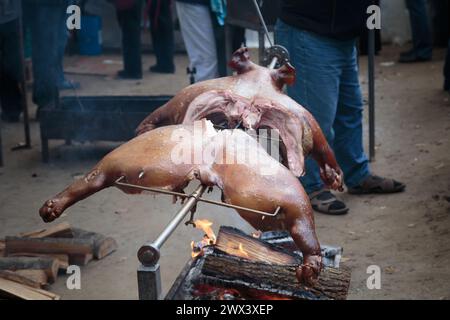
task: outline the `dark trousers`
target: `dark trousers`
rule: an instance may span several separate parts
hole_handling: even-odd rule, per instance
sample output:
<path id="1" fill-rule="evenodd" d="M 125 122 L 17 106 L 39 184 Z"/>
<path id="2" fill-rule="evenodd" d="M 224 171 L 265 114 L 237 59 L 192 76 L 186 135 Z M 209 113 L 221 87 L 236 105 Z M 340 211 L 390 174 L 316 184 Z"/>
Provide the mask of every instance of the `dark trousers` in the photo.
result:
<path id="1" fill-rule="evenodd" d="M 450 39 L 449 37 L 448 44 L 447 52 L 446 56 L 444 68 L 444 89 L 448 91 L 450 91 Z"/>
<path id="2" fill-rule="evenodd" d="M 21 100 L 21 95 L 20 84 L 22 76 L 22 67 L 20 57 L 20 53 L 19 18 L 8 23 L 0 24 L 0 104 L 2 108 L 2 113 L 6 116 L 14 118 L 18 117 L 22 111 Z"/>
<path id="3" fill-rule="evenodd" d="M 409 12 L 413 43 L 413 51 L 418 57 L 426 59 L 431 58 L 432 52 L 432 40 L 428 18 L 426 0 L 406 0 L 406 4 Z"/>
<path id="4" fill-rule="evenodd" d="M 174 61 L 174 31 L 172 13 L 172 0 L 149 0 L 148 5 L 149 10 L 148 14 L 150 21 L 150 28 L 154 52 L 156 57 L 156 62 L 157 66 L 163 69 L 172 70 L 175 68 Z"/>
<path id="5" fill-rule="evenodd" d="M 57 80 L 58 66 L 59 38 L 61 21 L 61 17 L 64 16 L 67 8 L 66 1 L 44 1 L 24 0 L 24 21 L 25 27 L 31 29 L 32 41 L 32 51 L 33 73 L 34 80 L 33 89 L 33 102 L 40 107 L 46 106 L 55 102 L 58 97 Z"/>
<path id="6" fill-rule="evenodd" d="M 122 47 L 124 70 L 127 75 L 138 77 L 142 76 L 141 42 L 141 32 L 142 6 L 143 2 L 140 0 L 136 0 L 134 4 L 130 9 L 122 10 L 117 10 L 117 18 L 122 31 Z"/>
<path id="7" fill-rule="evenodd" d="M 66 12 L 60 16 L 58 39 L 58 52 L 57 79 L 57 84 L 62 85 L 65 79 L 63 66 L 64 62 L 64 56 L 68 40 L 69 34 L 66 24 L 67 19 L 69 16 Z M 73 4 L 75 2 L 72 0 L 65 0 L 65 6 L 67 7 Z"/>

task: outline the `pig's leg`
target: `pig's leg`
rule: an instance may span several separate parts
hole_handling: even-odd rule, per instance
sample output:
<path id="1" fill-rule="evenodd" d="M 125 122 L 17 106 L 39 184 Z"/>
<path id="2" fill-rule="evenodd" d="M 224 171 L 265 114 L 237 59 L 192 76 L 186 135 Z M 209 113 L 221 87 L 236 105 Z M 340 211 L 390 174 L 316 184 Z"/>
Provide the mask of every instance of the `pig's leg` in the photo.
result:
<path id="1" fill-rule="evenodd" d="M 312 156 L 317 162 L 320 168 L 320 175 L 323 181 L 331 188 L 335 190 L 343 191 L 343 174 L 341 169 L 337 162 L 333 151 L 327 141 L 319 125 L 310 113 L 306 113 L 306 117 L 312 132 L 313 136 L 313 145 Z"/>
<path id="2" fill-rule="evenodd" d="M 292 237 L 297 246 L 303 254 L 303 264 L 298 267 L 296 274 L 299 281 L 308 285 L 313 285 L 320 273 L 322 265 L 322 259 L 320 246 L 315 232 L 314 223 L 309 217 L 306 216 L 295 219 L 289 227 L 289 230 Z"/>
<path id="3" fill-rule="evenodd" d="M 114 181 L 112 178 L 103 171 L 97 167 L 84 177 L 78 180 L 73 183 L 63 191 L 51 199 L 46 201 L 39 211 L 40 215 L 45 222 L 51 222 L 58 218 L 66 209 L 75 203 L 99 191 L 112 185 Z"/>
<path id="4" fill-rule="evenodd" d="M 256 229 L 265 231 L 283 229 L 289 231 L 295 243 L 304 256 L 303 264 L 298 267 L 297 276 L 300 282 L 310 285 L 315 281 L 320 273 L 322 259 L 320 245 L 315 232 L 314 218 L 309 199 L 296 177 L 286 170 L 278 172 L 276 179 L 270 179 L 251 172 L 251 167 L 240 170 L 236 168 L 227 172 L 217 172 L 222 183 L 221 187 L 225 202 L 266 212 L 274 212 L 278 205 L 282 208 L 280 214 L 285 217 L 281 219 L 267 217 L 263 220 L 260 215 L 246 211 L 238 210 L 240 216 Z"/>

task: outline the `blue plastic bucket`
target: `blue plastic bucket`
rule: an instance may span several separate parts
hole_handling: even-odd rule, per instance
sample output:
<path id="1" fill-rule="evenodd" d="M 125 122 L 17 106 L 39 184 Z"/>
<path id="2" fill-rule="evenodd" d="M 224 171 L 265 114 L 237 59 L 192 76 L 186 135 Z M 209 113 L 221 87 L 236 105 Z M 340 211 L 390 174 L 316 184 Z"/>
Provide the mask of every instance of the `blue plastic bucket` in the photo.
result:
<path id="1" fill-rule="evenodd" d="M 79 51 L 80 55 L 100 55 L 102 52 L 102 21 L 100 16 L 90 15 L 83 15 L 81 18 L 81 28 L 78 33 Z"/>

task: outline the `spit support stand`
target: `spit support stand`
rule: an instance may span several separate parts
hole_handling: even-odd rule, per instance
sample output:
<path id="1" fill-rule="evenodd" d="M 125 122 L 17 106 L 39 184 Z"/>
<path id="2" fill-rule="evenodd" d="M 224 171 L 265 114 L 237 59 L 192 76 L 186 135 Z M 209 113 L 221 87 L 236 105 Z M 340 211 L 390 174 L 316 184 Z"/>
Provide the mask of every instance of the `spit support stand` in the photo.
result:
<path id="1" fill-rule="evenodd" d="M 160 250 L 163 245 L 187 215 L 191 211 L 191 217 L 187 224 L 194 224 L 193 219 L 193 210 L 198 202 L 203 202 L 239 210 L 243 210 L 266 216 L 276 217 L 282 208 L 278 207 L 273 214 L 257 210 L 215 201 L 202 198 L 203 193 L 208 189 L 208 186 L 200 185 L 196 188 L 194 192 L 189 195 L 182 193 L 173 191 L 130 184 L 122 181 L 126 178 L 123 176 L 114 183 L 118 186 L 136 189 L 180 197 L 187 200 L 175 216 L 161 233 L 155 241 L 146 243 L 138 250 L 138 258 L 141 263 L 137 270 L 138 290 L 140 300 L 153 300 L 160 299 L 161 295 L 161 281 L 159 260 L 160 258 Z"/>

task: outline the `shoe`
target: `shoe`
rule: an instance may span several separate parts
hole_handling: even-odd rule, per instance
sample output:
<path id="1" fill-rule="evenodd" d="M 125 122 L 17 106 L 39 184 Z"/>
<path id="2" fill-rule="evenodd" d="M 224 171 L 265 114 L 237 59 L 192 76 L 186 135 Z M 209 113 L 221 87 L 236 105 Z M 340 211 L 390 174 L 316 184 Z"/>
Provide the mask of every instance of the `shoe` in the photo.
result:
<path id="1" fill-rule="evenodd" d="M 117 78 L 120 79 L 127 79 L 138 80 L 142 79 L 142 74 L 131 74 L 125 71 L 126 70 L 122 70 L 117 73 Z"/>
<path id="2" fill-rule="evenodd" d="M 405 53 L 404 55 L 400 55 L 400 57 L 398 61 L 400 63 L 406 63 L 423 62 L 430 61 L 431 59 L 431 57 L 422 57 L 418 56 L 413 52 L 409 52 L 411 53 Z"/>
<path id="3" fill-rule="evenodd" d="M 400 182 L 393 179 L 380 177 L 375 175 L 370 175 L 362 181 L 359 185 L 354 187 L 348 188 L 348 193 L 357 195 L 366 194 L 385 194 L 402 192 L 406 189 L 406 185 Z"/>
<path id="4" fill-rule="evenodd" d="M 344 202 L 340 200 L 328 189 L 325 188 L 318 191 L 309 194 L 310 201 L 313 209 L 318 212 L 330 215 L 342 215 L 348 213 L 349 209 Z"/>
<path id="5" fill-rule="evenodd" d="M 175 67 L 163 67 L 159 65 L 154 65 L 149 68 L 149 71 L 155 73 L 172 74 L 176 73 L 175 72 Z"/>

